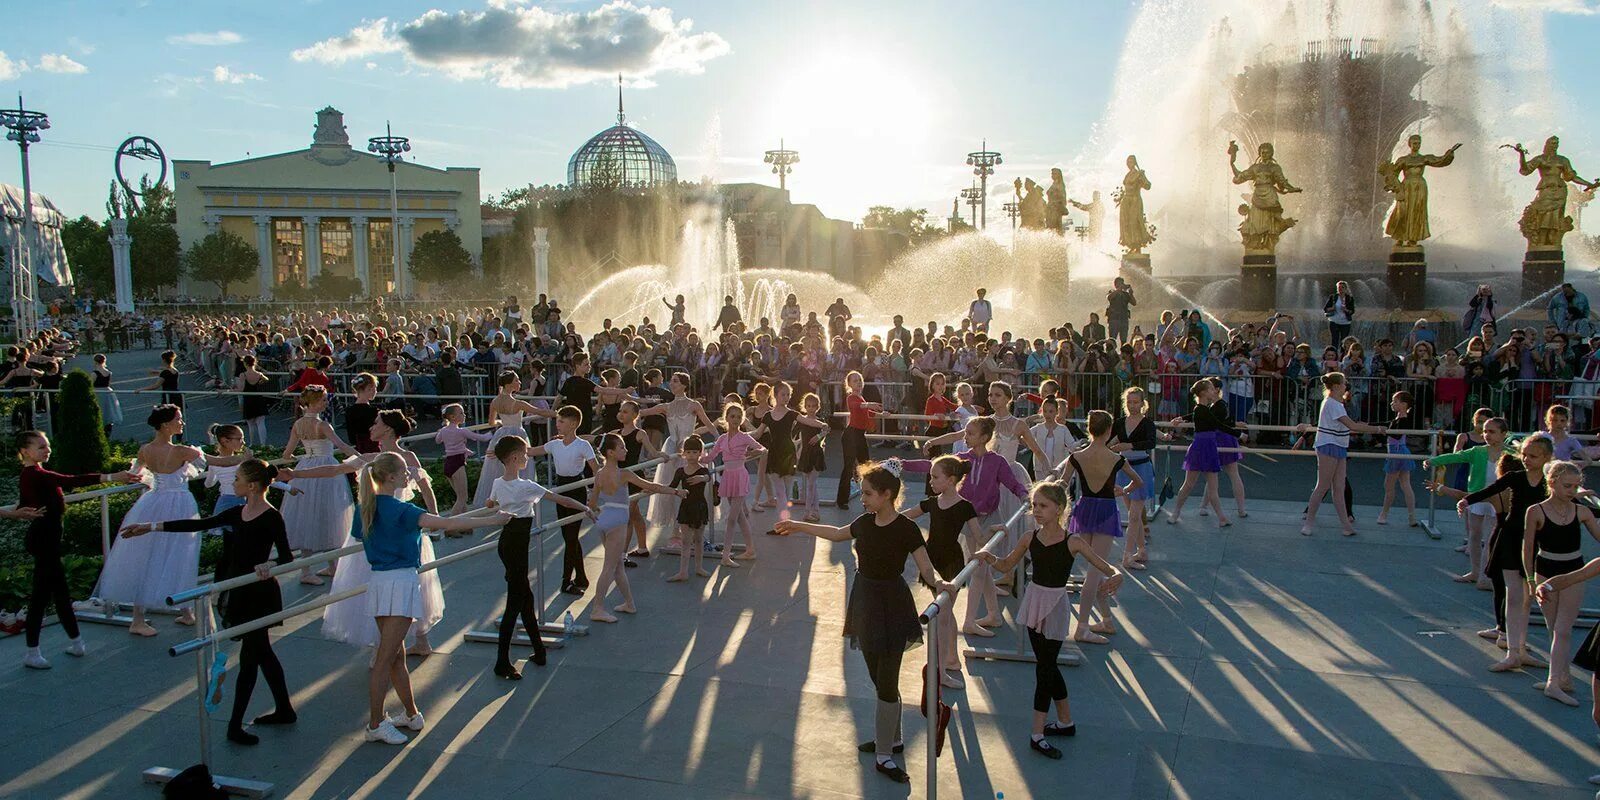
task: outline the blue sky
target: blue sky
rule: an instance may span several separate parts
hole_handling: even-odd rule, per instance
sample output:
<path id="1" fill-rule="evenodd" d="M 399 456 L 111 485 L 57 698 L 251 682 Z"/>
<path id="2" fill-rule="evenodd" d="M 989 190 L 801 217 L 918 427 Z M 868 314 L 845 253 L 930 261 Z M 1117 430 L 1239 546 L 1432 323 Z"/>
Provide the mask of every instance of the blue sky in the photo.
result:
<path id="1" fill-rule="evenodd" d="M 479 166 L 485 194 L 520 185 L 560 182 L 571 151 L 614 118 L 616 70 L 628 72 L 628 120 L 661 142 L 678 160 L 681 177 L 774 181 L 759 158 L 782 138 L 802 155 L 789 184 L 797 202 L 816 202 L 830 216 L 856 218 L 874 202 L 925 206 L 941 217 L 972 176 L 962 161 L 985 138 L 1007 158 L 995 183 L 1023 174 L 1042 179 L 1052 164 L 1070 164 L 1090 147 L 1115 85 L 1124 42 L 1141 4 L 1122 0 L 1031 2 L 671 2 L 651 9 L 622 2 L 521 3 L 516 0 L 426 0 L 422 2 L 58 2 L 8 6 L 0 44 L 0 97 L 24 92 L 28 105 L 49 112 L 54 126 L 33 153 L 34 185 L 70 213 L 100 215 L 115 145 L 132 133 L 154 137 L 172 157 L 226 161 L 301 148 L 309 144 L 315 109 L 330 104 L 344 111 L 353 140 L 380 134 L 386 119 L 414 142 L 416 159 L 435 166 Z M 1566 150 L 1586 176 L 1600 172 L 1600 4 L 1591 0 L 1482 0 L 1542 17 L 1549 74 L 1561 106 L 1554 116 Z M 0 148 L 0 182 L 21 182 L 15 148 Z M 1545 131 L 1519 133 L 1532 143 Z"/>

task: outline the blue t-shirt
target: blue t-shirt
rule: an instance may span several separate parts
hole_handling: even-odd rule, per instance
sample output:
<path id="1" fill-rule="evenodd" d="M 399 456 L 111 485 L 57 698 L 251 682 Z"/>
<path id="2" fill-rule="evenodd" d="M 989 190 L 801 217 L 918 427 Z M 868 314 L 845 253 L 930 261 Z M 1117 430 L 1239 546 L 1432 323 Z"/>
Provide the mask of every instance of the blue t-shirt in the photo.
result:
<path id="1" fill-rule="evenodd" d="M 421 532 L 418 519 L 426 512 L 422 508 L 387 495 L 381 495 L 376 498 L 376 508 L 371 529 L 362 531 L 362 516 L 358 508 L 352 524 L 352 535 L 363 542 L 366 557 L 373 572 L 401 569 L 414 569 L 420 567 Z"/>

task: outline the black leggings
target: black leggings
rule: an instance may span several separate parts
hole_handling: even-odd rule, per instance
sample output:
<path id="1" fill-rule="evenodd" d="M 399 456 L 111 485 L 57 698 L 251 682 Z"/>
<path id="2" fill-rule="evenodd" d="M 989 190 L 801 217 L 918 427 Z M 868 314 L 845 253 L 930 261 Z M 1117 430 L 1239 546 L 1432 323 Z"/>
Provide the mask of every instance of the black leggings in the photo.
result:
<path id="1" fill-rule="evenodd" d="M 845 427 L 841 442 L 843 451 L 841 470 L 836 497 L 836 505 L 840 508 L 848 508 L 852 482 L 855 478 L 858 467 L 869 460 L 869 454 L 865 431 L 857 428 Z"/>
<path id="2" fill-rule="evenodd" d="M 25 622 L 26 643 L 29 648 L 39 647 L 44 614 L 48 604 L 53 603 L 62 628 L 69 638 L 76 639 L 79 635 L 78 624 L 74 612 L 58 547 L 48 545 L 40 546 L 31 544 L 26 548 L 34 557 L 34 569 Z M 46 531 L 37 536 L 41 541 L 51 537 L 51 532 Z M 51 543 L 59 542 L 60 532 L 55 530 Z"/>
<path id="3" fill-rule="evenodd" d="M 267 629 L 260 629 L 244 634 L 241 638 L 239 669 L 230 727 L 241 728 L 257 678 L 257 670 L 263 676 L 274 699 L 276 712 L 282 714 L 292 713 L 293 709 L 282 666 L 271 647 Z"/>
<path id="4" fill-rule="evenodd" d="M 1052 702 L 1064 700 L 1069 696 L 1066 683 L 1057 663 L 1064 642 L 1048 638 L 1029 627 L 1028 634 L 1036 660 L 1036 686 L 1034 696 L 1034 711 L 1039 712 L 1049 712 Z"/>
<path id="5" fill-rule="evenodd" d="M 886 652 L 872 653 L 862 652 L 876 691 L 877 699 L 884 702 L 899 702 L 900 698 L 898 686 L 899 676 L 904 651 L 893 650 Z"/>
<path id="6" fill-rule="evenodd" d="M 545 650 L 540 633 L 533 592 L 528 579 L 531 517 L 519 517 L 506 524 L 501 532 L 497 551 L 504 568 L 507 594 L 506 607 L 498 631 L 498 658 L 501 663 L 508 664 L 510 644 L 519 614 L 536 654 L 543 656 Z"/>
<path id="7" fill-rule="evenodd" d="M 587 586 L 588 582 L 584 566 L 584 558 L 579 536 L 582 523 L 582 518 L 563 525 L 561 530 L 564 543 L 562 581 L 563 586 L 572 583 Z M 581 503 L 588 503 L 588 486 L 565 489 L 559 493 Z M 584 475 L 570 476 L 556 475 L 556 484 L 582 480 Z"/>

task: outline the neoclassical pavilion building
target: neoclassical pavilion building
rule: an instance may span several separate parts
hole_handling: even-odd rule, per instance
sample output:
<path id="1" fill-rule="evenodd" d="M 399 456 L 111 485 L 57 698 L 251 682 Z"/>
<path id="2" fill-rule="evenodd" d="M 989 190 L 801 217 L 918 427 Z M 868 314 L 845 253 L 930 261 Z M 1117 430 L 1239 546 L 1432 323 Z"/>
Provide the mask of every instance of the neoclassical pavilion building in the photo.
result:
<path id="1" fill-rule="evenodd" d="M 196 160 L 174 160 L 177 231 L 185 249 L 216 230 L 230 231 L 253 243 L 261 257 L 253 286 L 230 285 L 231 293 L 271 296 L 279 285 L 290 283 L 308 286 L 324 273 L 358 279 L 368 295 L 411 294 L 415 287 L 405 266 L 397 272 L 390 203 L 390 175 L 383 159 L 352 146 L 340 112 L 329 106 L 318 112 L 313 141 L 307 149 L 219 164 Z M 436 168 L 404 161 L 397 165 L 399 265 L 406 265 L 415 239 L 431 230 L 455 230 L 476 262 L 481 263 L 482 232 L 477 167 Z M 182 289 L 187 294 L 205 293 L 207 284 L 193 281 Z"/>

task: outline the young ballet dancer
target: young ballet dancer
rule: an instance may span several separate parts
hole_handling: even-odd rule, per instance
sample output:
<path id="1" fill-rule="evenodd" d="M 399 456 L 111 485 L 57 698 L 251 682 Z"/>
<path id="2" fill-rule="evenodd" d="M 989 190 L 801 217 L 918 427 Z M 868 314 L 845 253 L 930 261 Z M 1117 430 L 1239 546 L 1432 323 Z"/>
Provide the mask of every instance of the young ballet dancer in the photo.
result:
<path id="1" fill-rule="evenodd" d="M 1090 442 L 1085 448 L 1072 454 L 1068 459 L 1079 485 L 1079 498 L 1072 504 L 1068 527 L 1069 533 L 1086 538 L 1096 558 L 1103 561 L 1108 557 L 1113 541 L 1124 537 L 1120 521 L 1118 498 L 1143 485 L 1142 479 L 1123 457 L 1108 446 L 1114 420 L 1107 411 L 1090 411 L 1087 419 Z M 1086 575 L 1080 597 L 1077 626 L 1073 638 L 1079 643 L 1108 644 L 1107 636 L 1118 633 L 1104 594 L 1099 593 L 1100 573 L 1091 572 Z M 1090 624 L 1092 610 L 1098 612 L 1099 622 Z M 1127 485 L 1118 485 L 1119 474 L 1129 479 Z"/>
<path id="2" fill-rule="evenodd" d="M 574 485 L 600 469 L 593 446 L 586 440 L 578 437 L 577 431 L 582 421 L 582 411 L 575 406 L 563 406 L 556 411 L 556 437 L 528 451 L 530 457 L 550 455 L 553 471 L 554 491 L 583 504 L 589 503 L 588 485 Z M 563 551 L 563 564 L 561 592 L 580 596 L 589 587 L 580 538 L 581 520 L 574 520 L 562 525 Z"/>
<path id="3" fill-rule="evenodd" d="M 1062 404 L 1061 399 L 1054 397 L 1045 397 L 1040 404 L 1040 412 L 1036 417 L 1041 421 L 1031 427 L 1029 433 L 1043 455 L 1043 463 L 1036 465 L 1041 472 L 1046 472 L 1065 462 L 1068 455 L 1082 445 L 1081 440 L 1060 419 Z"/>
<path id="4" fill-rule="evenodd" d="M 559 417 L 557 413 L 536 406 L 515 396 L 522 388 L 522 383 L 515 371 L 507 369 L 501 372 L 497 380 L 498 393 L 490 402 L 487 422 L 498 424 L 489 441 L 473 498 L 473 505 L 480 507 L 486 502 L 494 480 L 504 474 L 502 466 L 493 459 L 493 448 L 500 438 L 513 435 L 530 440 L 524 425 L 524 417 L 557 418 L 559 427 Z M 520 476 L 532 478 L 532 474 Z M 582 424 L 581 413 L 578 425 Z"/>
<path id="5" fill-rule="evenodd" d="M 799 452 L 796 469 L 801 475 L 801 498 L 804 509 L 803 521 L 816 522 L 820 520 L 820 499 L 817 484 L 818 476 L 826 470 L 825 442 L 831 427 L 821 417 L 821 399 L 816 393 L 807 393 L 801 400 L 801 413 L 798 418 Z"/>
<path id="6" fill-rule="evenodd" d="M 764 505 L 758 502 L 754 509 L 768 508 L 773 509 L 785 507 L 790 497 L 790 484 L 797 468 L 797 456 L 794 439 L 799 415 L 792 407 L 792 386 L 786 381 L 779 381 L 773 390 L 772 405 L 759 420 L 760 434 L 757 438 L 769 452 L 760 466 L 762 482 L 767 489 L 768 502 Z"/>
<path id="7" fill-rule="evenodd" d="M 617 417 L 618 427 L 615 432 L 623 439 L 626 449 L 626 456 L 620 466 L 631 467 L 646 459 L 655 459 L 662 456 L 662 452 L 653 443 L 645 430 L 638 425 L 640 409 L 637 401 L 625 400 L 618 404 Z M 624 542 L 625 548 L 628 539 L 635 541 L 637 546 L 625 554 L 623 564 L 630 568 L 638 566 L 632 559 L 650 557 L 647 539 L 647 527 L 644 513 L 638 503 L 629 503 L 629 533 Z M 628 489 L 630 496 L 638 491 L 631 483 Z"/>
<path id="8" fill-rule="evenodd" d="M 1548 487 L 1543 467 L 1552 461 L 1553 449 L 1547 437 L 1535 436 L 1524 440 L 1520 445 L 1521 458 L 1503 455 L 1498 479 L 1478 492 L 1469 493 L 1446 486 L 1430 484 L 1431 491 L 1456 498 L 1458 512 L 1464 516 L 1472 503 L 1485 502 L 1509 492 L 1510 500 L 1496 518 L 1496 525 L 1489 538 L 1487 571 L 1494 585 L 1495 627 L 1477 632 L 1481 638 L 1489 639 L 1507 650 L 1506 656 L 1490 667 L 1491 671 L 1508 671 L 1542 664 L 1530 656 L 1526 648 L 1529 617 L 1528 594 L 1524 586 L 1528 576 L 1523 563 L 1524 532 L 1528 509 L 1548 498 Z"/>
<path id="9" fill-rule="evenodd" d="M 681 542 L 694 543 L 680 547 L 680 560 L 678 573 L 668 578 L 668 582 L 680 582 L 688 580 L 691 560 L 694 567 L 694 574 L 700 577 L 709 577 L 711 573 L 703 568 L 704 548 L 697 544 L 702 541 L 702 531 L 710 519 L 710 512 L 705 490 L 711 479 L 711 473 L 702 462 L 705 447 L 699 438 L 691 436 L 683 441 L 680 455 L 682 466 L 678 466 L 668 486 L 684 492 L 678 506 L 676 518 L 676 538 Z"/>
<path id="10" fill-rule="evenodd" d="M 1590 671 L 1592 695 L 1591 718 L 1600 725 L 1600 626 L 1594 626 L 1572 657 L 1571 664 Z M 1556 601 L 1561 594 L 1600 575 L 1600 559 L 1592 559 L 1577 570 L 1550 577 L 1537 585 L 1534 596 L 1542 605 Z M 1600 773 L 1589 777 L 1587 782 L 1600 785 Z"/>
<path id="11" fill-rule="evenodd" d="M 349 482 L 341 476 L 302 479 L 296 486 L 303 494 L 283 499 L 282 513 L 292 546 L 303 555 L 338 548 L 348 536 L 354 511 Z M 321 418 L 328 405 L 328 392 L 322 385 L 311 385 L 301 390 L 297 402 L 299 417 L 293 424 L 281 458 L 288 461 L 302 445 L 305 453 L 295 464 L 295 470 L 337 465 L 336 450 L 352 457 L 358 452 L 339 438 L 331 424 Z M 330 563 L 314 574 L 309 566 L 302 570 L 299 583 L 316 586 L 324 585 L 324 578 L 335 574 L 335 563 Z"/>
<path id="12" fill-rule="evenodd" d="M 977 511 L 959 492 L 961 481 L 967 470 L 967 464 L 955 456 L 943 455 L 934 459 L 926 480 L 934 494 L 923 499 L 919 504 L 901 512 L 906 518 L 914 521 L 926 513 L 929 518 L 926 545 L 930 562 L 940 577 L 947 581 L 953 580 L 967 562 L 967 553 L 962 544 L 962 536 L 976 548 L 986 542 Z M 954 614 L 940 614 L 941 686 L 961 690 L 965 685 L 961 675 L 961 664 L 956 645 L 956 626 Z M 996 525 L 989 530 L 991 534 L 1003 530 L 1002 526 Z"/>
<path id="13" fill-rule="evenodd" d="M 1397 487 L 1404 498 L 1410 528 L 1418 526 L 1415 511 L 1415 498 L 1411 483 L 1411 474 L 1416 468 L 1416 462 L 1408 458 L 1390 458 L 1385 463 L 1385 488 L 1383 504 L 1376 521 L 1378 525 L 1386 525 L 1389 511 L 1395 501 Z M 1389 426 L 1390 430 L 1416 429 L 1417 425 L 1412 409 L 1413 397 L 1409 391 L 1398 391 L 1392 396 L 1390 406 L 1393 416 Z M 1386 450 L 1392 456 L 1409 456 L 1411 452 L 1406 435 L 1391 434 L 1387 437 Z"/>
<path id="14" fill-rule="evenodd" d="M 842 437 L 842 462 L 836 495 L 836 506 L 840 509 L 848 509 L 852 483 L 860 466 L 869 461 L 868 443 L 865 436 L 872 428 L 877 414 L 883 411 L 881 404 L 867 401 L 863 396 L 864 378 L 860 372 L 852 371 L 846 374 L 844 383 L 847 418 Z"/>
<path id="15" fill-rule="evenodd" d="M 270 571 L 273 567 L 293 560 L 281 513 L 265 498 L 276 477 L 277 469 L 254 457 L 237 466 L 232 477 L 232 496 L 245 498 L 242 504 L 230 505 L 208 518 L 124 524 L 120 533 L 124 540 L 153 532 L 192 533 L 217 529 L 223 530 L 222 550 L 215 567 L 214 583 L 254 573 L 258 581 L 221 593 L 217 602 L 226 629 L 242 625 L 283 610 L 280 588 Z M 275 703 L 273 712 L 254 718 L 253 725 L 286 725 L 297 721 L 282 665 L 272 649 L 268 628 L 262 628 L 234 637 L 240 642 L 239 669 L 232 711 L 226 734 L 229 740 L 244 745 L 257 745 L 259 737 L 245 730 L 244 720 L 258 675 L 264 678 Z"/>
<path id="16" fill-rule="evenodd" d="M 1440 468 L 1453 465 L 1465 465 L 1467 469 L 1465 488 L 1468 493 L 1479 491 L 1495 479 L 1493 469 L 1499 457 L 1507 451 L 1506 441 L 1509 428 L 1507 420 L 1490 415 L 1481 425 L 1483 444 L 1440 455 L 1423 462 L 1423 469 L 1434 471 L 1433 484 L 1438 485 Z M 1484 547 L 1487 529 L 1491 526 L 1494 515 L 1494 508 L 1485 501 L 1469 505 L 1466 520 L 1468 537 L 1467 550 L 1471 565 L 1470 572 L 1454 577 L 1455 582 L 1479 584 L 1483 590 L 1492 590 L 1492 583 L 1485 573 L 1485 558 Z"/>
<path id="17" fill-rule="evenodd" d="M 903 752 L 899 682 L 903 653 L 922 642 L 922 633 L 911 592 L 903 577 L 907 557 L 912 558 L 923 581 L 940 593 L 952 588 L 936 574 L 917 525 L 896 511 L 902 482 L 887 464 L 872 464 L 862 468 L 859 475 L 864 513 L 845 528 L 781 519 L 777 524 L 780 534 L 802 533 L 835 542 L 853 541 L 858 569 L 849 592 L 844 632 L 853 649 L 861 650 L 878 697 L 874 739 L 857 747 L 862 752 L 875 753 L 875 769 L 898 783 L 909 784 L 907 771 L 895 761 L 893 754 Z"/>
<path id="18" fill-rule="evenodd" d="M 487 506 L 513 516 L 501 530 L 497 546 L 506 582 L 506 605 L 498 629 L 498 650 L 494 673 L 503 679 L 520 680 L 523 676 L 510 659 L 510 645 L 519 615 L 533 648 L 532 662 L 538 666 L 545 666 L 547 658 L 536 610 L 534 593 L 529 582 L 529 551 L 534 515 L 540 501 L 548 495 L 556 504 L 594 519 L 594 514 L 588 506 L 565 496 L 551 494 L 541 485 L 530 479 L 520 477 L 527 463 L 529 444 L 517 435 L 507 435 L 495 444 L 493 455 L 505 468 L 503 475 L 495 480 Z"/>
<path id="19" fill-rule="evenodd" d="M 627 541 L 631 500 L 628 487 L 635 487 L 648 493 L 674 493 L 682 499 L 688 492 L 651 482 L 621 467 L 627 452 L 625 441 L 615 433 L 606 433 L 599 438 L 603 466 L 595 473 L 594 493 L 589 500 L 589 507 L 596 512 L 594 527 L 601 532 L 604 558 L 603 567 L 597 581 L 595 598 L 591 607 L 591 621 L 613 623 L 618 619 L 605 608 L 606 597 L 614 581 L 624 601 L 615 608 L 617 612 L 631 614 L 636 612 L 631 586 L 622 562 Z M 741 499 L 733 505 L 743 505 Z"/>
<path id="20" fill-rule="evenodd" d="M 1181 522 L 1182 508 L 1203 474 L 1205 483 L 1202 506 L 1208 506 L 1215 512 L 1219 529 L 1229 527 L 1231 523 L 1222 512 L 1218 490 L 1218 474 L 1224 467 L 1223 453 L 1218 452 L 1218 447 L 1237 447 L 1237 432 L 1247 428 L 1246 424 L 1233 420 L 1225 402 L 1221 398 L 1218 383 L 1208 378 L 1201 378 L 1192 384 L 1190 392 L 1196 405 L 1190 420 L 1193 424 L 1194 438 L 1187 450 L 1183 463 L 1185 478 L 1176 496 L 1174 506 L 1167 519 L 1167 523 L 1175 525 Z M 1227 463 L 1237 463 L 1237 458 Z"/>
<path id="21" fill-rule="evenodd" d="M 1581 488 L 1583 477 L 1581 468 L 1569 461 L 1552 461 L 1544 467 L 1550 497 L 1527 510 L 1522 547 L 1523 564 L 1533 566 L 1525 584 L 1531 592 L 1538 583 L 1575 571 L 1583 566 L 1581 531 L 1586 530 L 1592 538 L 1600 541 L 1600 524 L 1589 507 L 1575 502 Z M 1573 684 L 1570 671 L 1572 627 L 1581 609 L 1584 591 L 1583 583 L 1576 583 L 1558 591 L 1539 595 L 1541 609 L 1550 633 L 1549 668 L 1546 681 L 1536 686 L 1547 696 L 1570 707 L 1579 703 L 1571 695 Z"/>
<path id="22" fill-rule="evenodd" d="M 452 515 L 461 513 L 467 509 L 469 497 L 466 465 L 471 452 L 469 442 L 487 442 L 493 438 L 494 434 L 479 432 L 465 427 L 466 415 L 463 406 L 458 403 L 450 403 L 441 410 L 443 424 L 435 434 L 435 442 L 444 446 L 443 474 L 450 481 L 455 500 L 450 511 Z"/>
<path id="23" fill-rule="evenodd" d="M 18 479 L 18 502 L 15 511 L 0 512 L 1 517 L 30 521 L 24 540 L 25 550 L 33 558 L 33 574 L 25 621 L 26 648 L 23 666 L 34 669 L 49 669 L 51 665 L 39 650 L 46 605 L 53 603 L 61 628 L 68 638 L 68 654 L 81 657 L 86 651 L 72 605 L 61 555 L 65 491 L 108 482 L 124 482 L 133 478 L 129 472 L 74 474 L 54 472 L 44 467 L 51 455 L 51 446 L 45 433 L 29 430 L 18 434 L 16 443 L 21 469 Z"/>
<path id="24" fill-rule="evenodd" d="M 1006 458 L 988 449 L 994 433 L 994 424 L 991 418 L 985 416 L 969 419 L 962 431 L 964 449 L 954 455 L 968 467 L 959 487 L 960 495 L 967 499 L 980 516 L 982 526 L 993 527 L 1007 522 L 996 513 L 999 504 L 1001 486 L 1018 498 L 1027 497 L 1029 489 L 1017 478 Z M 962 628 L 962 633 L 991 638 L 994 634 L 989 628 L 1003 623 L 994 577 L 990 570 L 974 570 Z M 932 461 L 924 459 L 901 461 L 904 472 L 925 473 L 931 471 Z M 983 618 L 977 617 L 980 601 L 988 611 Z M 976 550 L 982 543 L 968 541 L 969 549 Z"/>
<path id="25" fill-rule="evenodd" d="M 361 470 L 359 478 L 359 526 L 353 529 L 362 544 L 372 574 L 366 594 L 368 614 L 376 620 L 380 637 L 369 674 L 369 719 L 364 729 L 365 741 L 399 745 L 409 741 L 399 728 L 421 731 L 426 724 L 413 695 L 404 649 L 406 633 L 424 612 L 420 579 L 422 529 L 459 530 L 505 525 L 513 518 L 504 512 L 484 510 L 454 517 L 439 517 L 396 497 L 413 479 L 401 455 L 383 451 Z M 384 702 L 392 686 L 402 704 L 402 716 L 385 717 Z"/>
<path id="26" fill-rule="evenodd" d="M 750 493 L 750 474 L 745 462 L 754 459 L 765 451 L 750 434 L 743 432 L 744 408 L 736 403 L 729 403 L 724 406 L 722 418 L 727 431 L 715 443 L 706 455 L 706 460 L 713 464 L 720 455 L 724 464 L 718 484 L 719 495 L 725 502 L 724 547 L 720 564 L 728 569 L 740 566 L 732 559 L 752 560 L 756 558 L 755 544 L 749 520 L 750 510 L 745 500 Z M 733 540 L 735 528 L 742 529 L 745 539 L 745 550 L 737 556 L 733 556 Z"/>
<path id="27" fill-rule="evenodd" d="M 1124 416 L 1114 423 L 1109 445 L 1112 451 L 1122 454 L 1139 479 L 1137 487 L 1130 482 L 1124 495 L 1128 516 L 1128 521 L 1122 559 L 1122 569 L 1143 570 L 1147 568 L 1148 556 L 1147 520 L 1145 506 L 1146 502 L 1157 498 L 1153 458 L 1159 434 L 1154 421 L 1147 416 L 1148 396 L 1142 388 L 1131 387 L 1124 392 L 1122 400 Z"/>
<path id="28" fill-rule="evenodd" d="M 1065 485 L 1047 480 L 1036 485 L 1031 493 L 1031 510 L 1035 528 L 1025 533 L 1010 554 L 1001 559 L 985 549 L 976 556 L 999 571 L 1011 571 L 1026 553 L 1033 563 L 1032 579 L 1016 615 L 1025 628 L 1037 663 L 1030 748 L 1052 759 L 1060 759 L 1063 753 L 1047 741 L 1047 736 L 1071 736 L 1075 734 L 1065 681 L 1057 662 L 1063 644 L 1068 635 L 1072 613 L 1066 586 L 1076 556 L 1081 556 L 1094 568 L 1092 574 L 1106 578 L 1093 592 L 1099 602 L 1117 592 L 1124 575 L 1103 558 L 1082 535 L 1068 533 L 1061 525 L 1068 501 Z M 1082 522 L 1073 519 L 1068 526 L 1103 527 L 1105 506 L 1088 509 Z M 1115 500 L 1107 500 L 1114 525 L 1116 510 Z M 1056 710 L 1057 722 L 1047 721 L 1052 702 Z M 1116 472 L 1108 471 L 1107 485 L 1113 485 Z M 1107 414 L 1102 426 L 1109 431 L 1110 419 Z M 1084 593 L 1087 602 L 1090 592 L 1086 581 Z M 1098 437 L 1103 444 L 1104 431 Z"/>
<path id="29" fill-rule="evenodd" d="M 1566 405 L 1552 405 L 1546 409 L 1544 417 L 1545 430 L 1552 444 L 1553 458 L 1557 460 L 1581 462 L 1586 460 L 1584 456 L 1585 446 L 1583 442 L 1570 435 L 1571 411 Z"/>
<path id="30" fill-rule="evenodd" d="M 1318 470 L 1317 481 L 1309 499 L 1305 519 L 1300 532 L 1303 536 L 1311 536 L 1320 503 L 1333 487 L 1342 487 L 1347 479 L 1347 461 L 1350 432 L 1385 435 L 1388 428 L 1356 421 L 1349 416 L 1345 403 L 1349 396 L 1349 386 L 1342 372 L 1332 372 L 1322 375 L 1321 380 L 1325 395 L 1319 414 L 1315 442 Z M 1343 492 L 1334 492 L 1333 502 L 1345 536 L 1354 536 L 1356 532 L 1350 510 L 1346 506 Z"/>
<path id="31" fill-rule="evenodd" d="M 768 497 L 769 484 L 766 479 L 767 463 L 773 449 L 768 439 L 770 431 L 766 428 L 767 416 L 774 408 L 774 387 L 765 381 L 759 381 L 750 388 L 749 400 L 745 407 L 745 430 L 767 451 L 755 459 L 755 473 L 757 478 L 751 510 L 759 511 L 769 507 L 776 507 L 776 496 Z"/>

